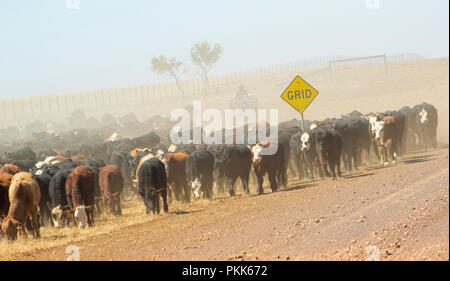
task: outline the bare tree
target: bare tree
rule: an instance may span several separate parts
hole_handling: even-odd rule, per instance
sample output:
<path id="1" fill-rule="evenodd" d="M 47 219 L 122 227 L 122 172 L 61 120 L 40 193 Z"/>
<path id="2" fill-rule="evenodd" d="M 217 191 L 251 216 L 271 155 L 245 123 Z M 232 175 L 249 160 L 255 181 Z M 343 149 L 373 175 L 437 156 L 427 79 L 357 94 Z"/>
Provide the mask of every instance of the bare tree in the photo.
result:
<path id="1" fill-rule="evenodd" d="M 208 90 L 208 74 L 213 67 L 216 63 L 223 52 L 223 48 L 219 44 L 215 44 L 213 49 L 208 41 L 204 41 L 194 45 L 191 50 L 191 55 L 193 63 L 199 68 L 204 79 L 205 85 L 204 90 L 205 90 L 204 94 L 206 95 Z"/>
<path id="2" fill-rule="evenodd" d="M 182 62 L 178 61 L 174 58 L 167 58 L 164 56 L 160 56 L 158 57 L 154 57 L 151 62 L 153 71 L 158 74 L 168 74 L 173 78 L 175 79 L 178 89 L 182 95 L 182 98 L 184 98 L 184 92 L 179 82 L 179 80 L 181 76 L 186 70 L 184 67 L 182 70 Z"/>

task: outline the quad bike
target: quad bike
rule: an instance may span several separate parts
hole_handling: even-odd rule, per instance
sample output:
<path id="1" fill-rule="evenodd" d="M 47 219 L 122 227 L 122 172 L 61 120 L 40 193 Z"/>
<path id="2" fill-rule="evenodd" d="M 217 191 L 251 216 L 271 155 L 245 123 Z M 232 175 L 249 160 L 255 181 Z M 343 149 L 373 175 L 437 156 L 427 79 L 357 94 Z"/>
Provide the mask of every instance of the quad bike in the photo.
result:
<path id="1" fill-rule="evenodd" d="M 234 96 L 230 103 L 230 108 L 234 109 L 239 108 L 243 109 L 254 108 L 256 109 L 257 107 L 257 101 L 255 97 L 249 93 L 247 95 L 243 96 Z"/>

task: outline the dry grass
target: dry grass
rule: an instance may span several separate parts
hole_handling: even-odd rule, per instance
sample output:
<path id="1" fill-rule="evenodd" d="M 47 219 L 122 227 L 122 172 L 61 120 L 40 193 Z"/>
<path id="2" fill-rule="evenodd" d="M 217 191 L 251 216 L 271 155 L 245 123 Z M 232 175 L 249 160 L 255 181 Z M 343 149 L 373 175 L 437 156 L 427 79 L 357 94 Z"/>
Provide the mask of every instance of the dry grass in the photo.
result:
<path id="1" fill-rule="evenodd" d="M 169 202 L 169 214 L 164 214 L 161 207 L 161 213 L 158 215 L 146 215 L 144 204 L 140 199 L 134 198 L 126 201 L 122 201 L 122 216 L 118 216 L 108 215 L 103 213 L 100 217 L 96 217 L 94 227 L 89 228 L 79 229 L 73 226 L 63 228 L 45 227 L 40 228 L 41 239 L 34 239 L 30 233 L 27 237 L 20 237 L 15 241 L 8 241 L 4 239 L 0 241 L 0 260 L 8 260 L 15 255 L 31 252 L 37 250 L 49 249 L 57 246 L 74 244 L 78 242 L 87 240 L 95 236 L 111 233 L 130 226 L 134 226 L 166 218 L 168 216 L 180 214 L 187 212 L 196 212 L 203 209 L 210 204 L 218 204 L 217 200 L 221 200 L 228 197 L 227 192 L 223 195 L 215 196 L 212 201 L 203 199 L 192 201 L 188 204 L 176 201 Z M 237 196 L 243 195 L 243 188 L 238 180 L 235 188 Z M 256 187 L 250 186 L 251 194 L 255 193 Z"/>

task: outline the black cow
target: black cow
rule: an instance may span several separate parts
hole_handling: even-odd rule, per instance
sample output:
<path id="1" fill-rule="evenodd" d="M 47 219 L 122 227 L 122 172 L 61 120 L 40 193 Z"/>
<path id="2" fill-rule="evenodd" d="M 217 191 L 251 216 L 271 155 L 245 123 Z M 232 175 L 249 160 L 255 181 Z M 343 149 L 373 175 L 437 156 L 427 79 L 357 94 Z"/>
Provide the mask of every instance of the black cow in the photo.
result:
<path id="1" fill-rule="evenodd" d="M 224 192 L 224 177 L 223 173 L 219 173 L 217 170 L 217 165 L 215 165 L 214 172 L 214 184 L 217 188 L 217 192 L 221 194 Z M 227 145 L 217 144 L 212 144 L 207 147 L 208 151 L 212 153 L 216 162 L 219 158 L 220 159 Z"/>
<path id="2" fill-rule="evenodd" d="M 288 164 L 291 162 L 289 161 L 290 157 L 290 141 L 292 137 L 292 136 L 301 131 L 300 127 L 296 125 L 288 128 L 286 124 L 284 127 L 279 127 L 278 136 L 278 143 L 282 145 L 283 147 L 283 151 L 284 155 L 283 158 L 285 162 L 283 167 L 290 169 L 292 173 L 296 173 L 293 166 Z M 285 188 L 287 185 L 287 178 L 283 180 L 284 186 Z"/>
<path id="3" fill-rule="evenodd" d="M 51 211 L 50 207 L 51 203 L 49 192 L 49 186 L 51 178 L 51 176 L 47 174 L 43 173 L 42 173 L 38 175 L 33 174 L 33 177 L 37 182 L 39 186 L 41 195 L 39 204 L 40 222 L 41 225 L 46 225 L 48 221 L 49 225 L 53 225 L 53 223 L 51 217 Z"/>
<path id="4" fill-rule="evenodd" d="M 37 160 L 37 156 L 36 155 L 31 148 L 27 147 L 26 147 L 19 150 L 11 152 L 5 152 L 4 155 L 5 156 L 8 158 L 16 160 L 31 160 L 35 162 L 36 164 Z"/>
<path id="5" fill-rule="evenodd" d="M 146 209 L 146 214 L 149 214 L 151 212 L 154 214 L 160 212 L 159 199 L 160 193 L 163 200 L 163 208 L 165 213 L 168 213 L 167 196 L 167 182 L 165 166 L 159 159 L 153 157 L 144 161 L 140 166 L 137 172 L 138 188 L 138 192 L 144 202 Z"/>
<path id="6" fill-rule="evenodd" d="M 237 179 L 240 178 L 244 187 L 244 189 L 247 195 L 249 194 L 249 188 L 248 184 L 249 180 L 249 175 L 251 168 L 252 158 L 252 154 L 248 147 L 244 145 L 234 145 L 225 148 L 221 156 L 215 161 L 216 167 L 217 172 L 219 177 L 223 175 L 228 181 L 228 184 L 230 196 L 234 196 L 234 185 Z"/>
<path id="7" fill-rule="evenodd" d="M 404 132 L 404 136 L 402 140 L 402 151 L 406 153 L 406 152 L 414 150 L 416 147 L 416 137 L 418 133 L 417 134 L 416 118 L 414 110 L 408 106 L 405 106 L 401 108 L 400 107 L 399 112 L 402 113 L 405 117 L 406 119 Z"/>
<path id="8" fill-rule="evenodd" d="M 70 209 L 67 200 L 66 195 L 66 191 L 65 187 L 67 178 L 72 171 L 72 169 L 65 169 L 57 172 L 51 179 L 49 183 L 49 195 L 51 203 L 50 210 L 51 208 L 51 215 L 53 222 L 56 227 L 62 227 L 64 223 L 69 219 Z"/>
<path id="9" fill-rule="evenodd" d="M 295 166 L 297 174 L 299 180 L 301 180 L 305 174 L 305 165 L 304 165 L 306 160 L 304 156 L 304 154 L 301 149 L 301 137 L 303 133 L 302 130 L 291 136 L 290 143 L 290 152 L 291 166 Z"/>
<path id="10" fill-rule="evenodd" d="M 342 139 L 342 151 L 344 159 L 344 164 L 346 172 L 349 173 L 352 171 L 352 167 L 356 172 L 358 165 L 358 124 L 350 119 L 339 119 L 334 122 L 334 128 L 340 135 Z"/>
<path id="11" fill-rule="evenodd" d="M 193 152 L 188 158 L 186 162 L 186 173 L 187 179 L 190 185 L 193 190 L 195 198 L 199 198 L 202 191 L 204 198 L 212 199 L 213 174 L 214 164 L 214 158 L 213 154 L 205 149 L 201 149 Z"/>
<path id="12" fill-rule="evenodd" d="M 132 181 L 135 177 L 135 170 L 139 161 L 136 164 L 133 169 L 132 161 L 133 163 L 133 159 L 128 152 L 123 150 L 119 150 L 117 151 L 113 151 L 109 156 L 108 161 L 107 161 L 109 165 L 113 165 L 118 167 L 122 175 L 124 182 L 124 190 L 121 194 L 122 196 L 127 197 L 131 196 L 133 193 L 132 185 Z"/>

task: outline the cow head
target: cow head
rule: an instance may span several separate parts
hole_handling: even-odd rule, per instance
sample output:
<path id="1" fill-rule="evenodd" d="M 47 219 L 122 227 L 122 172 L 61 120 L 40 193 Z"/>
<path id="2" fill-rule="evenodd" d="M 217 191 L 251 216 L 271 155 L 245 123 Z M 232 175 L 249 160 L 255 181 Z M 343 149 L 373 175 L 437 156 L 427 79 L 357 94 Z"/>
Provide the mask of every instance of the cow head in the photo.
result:
<path id="1" fill-rule="evenodd" d="M 106 208 L 107 212 L 109 212 L 115 214 L 115 215 L 118 214 L 118 210 L 116 210 L 115 206 L 119 206 L 117 205 L 120 204 L 120 192 L 114 192 L 116 193 L 106 195 L 104 199 L 104 204 Z"/>
<path id="2" fill-rule="evenodd" d="M 256 162 L 260 160 L 261 159 L 261 155 L 260 155 L 263 148 L 263 146 L 261 144 L 257 143 L 257 144 L 253 146 L 251 150 L 253 155 L 253 162 Z"/>
<path id="3" fill-rule="evenodd" d="M 56 228 L 57 227 L 62 227 L 64 223 L 64 221 L 68 219 L 71 215 L 71 213 L 69 207 L 70 206 L 65 206 L 59 205 L 52 209 L 51 215 L 52 219 L 52 220 Z"/>
<path id="4" fill-rule="evenodd" d="M 428 121 L 427 117 L 428 113 L 425 109 L 426 108 L 422 108 L 422 109 L 419 113 L 420 118 L 420 122 L 423 124 L 427 121 Z"/>
<path id="5" fill-rule="evenodd" d="M 76 207 L 74 213 L 74 219 L 76 223 L 77 223 L 79 228 L 84 228 L 86 225 L 88 221 L 87 212 L 88 211 L 92 208 L 92 206 L 88 206 L 82 205 Z"/>
<path id="6" fill-rule="evenodd" d="M 191 187 L 193 190 L 194 195 L 196 199 L 200 198 L 201 194 L 201 190 L 202 184 L 199 178 L 195 178 L 195 180 L 190 182 Z"/>
<path id="7" fill-rule="evenodd" d="M 306 132 L 302 134 L 301 139 L 301 150 L 304 151 L 308 151 L 310 147 L 311 141 L 311 137 L 309 133 L 307 132 Z"/>
<path id="8" fill-rule="evenodd" d="M 164 159 L 165 153 L 163 150 L 159 149 L 156 151 L 156 157 L 160 160 L 162 161 Z"/>
<path id="9" fill-rule="evenodd" d="M 375 140 L 381 140 L 382 138 L 382 134 L 384 127 L 387 122 L 385 121 L 378 121 L 374 122 L 372 127 L 372 131 L 375 137 Z"/>
<path id="10" fill-rule="evenodd" d="M 8 240 L 16 240 L 18 231 L 22 228 L 23 224 L 14 219 L 15 218 L 6 217 L 3 221 L 1 225 L 1 229 L 6 236 Z"/>
<path id="11" fill-rule="evenodd" d="M 177 148 L 178 147 L 174 144 L 171 144 L 169 148 L 168 147 L 168 152 L 171 153 L 175 152 Z"/>
<path id="12" fill-rule="evenodd" d="M 276 143 L 272 143 L 271 139 L 267 139 L 262 141 L 255 143 L 257 144 L 253 146 L 251 150 L 253 155 L 253 161 L 254 163 L 259 161 L 263 155 L 271 155 L 275 153 L 276 153 L 278 147 Z M 276 149 L 271 149 L 273 147 Z"/>

